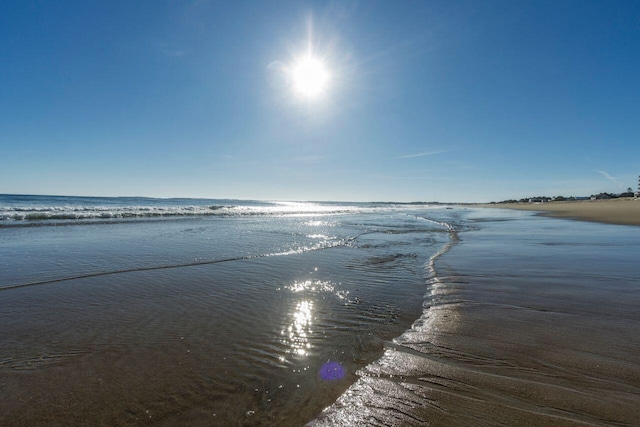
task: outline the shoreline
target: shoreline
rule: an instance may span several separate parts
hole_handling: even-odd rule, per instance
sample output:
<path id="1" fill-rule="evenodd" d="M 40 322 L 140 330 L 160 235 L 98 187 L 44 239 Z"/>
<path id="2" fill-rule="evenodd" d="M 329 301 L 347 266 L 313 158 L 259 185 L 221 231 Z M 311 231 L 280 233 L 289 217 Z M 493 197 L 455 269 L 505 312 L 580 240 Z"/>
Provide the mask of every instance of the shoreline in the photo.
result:
<path id="1" fill-rule="evenodd" d="M 511 203 L 477 204 L 477 207 L 496 208 L 534 211 L 539 212 L 539 215 L 557 218 L 621 225 L 627 225 L 640 226 L 640 199 L 628 198 L 619 198 L 621 199 L 601 200 L 563 201 L 539 203 Z"/>
<path id="2" fill-rule="evenodd" d="M 601 425 L 633 423 L 639 416 L 637 389 L 631 388 L 640 373 L 635 356 L 638 342 L 634 321 L 638 312 L 637 271 L 634 267 L 639 229 L 612 227 L 600 235 L 589 233 L 593 226 L 578 222 L 546 221 L 542 218 L 485 211 L 477 228 L 462 231 L 462 241 L 436 260 L 436 281 L 430 282 L 430 296 L 424 314 L 410 329 L 387 345 L 383 357 L 362 369 L 359 379 L 314 421 L 308 427 L 369 424 L 374 420 L 381 424 L 466 426 L 480 424 L 533 425 Z M 471 219 L 478 219 L 478 212 L 472 212 Z"/>

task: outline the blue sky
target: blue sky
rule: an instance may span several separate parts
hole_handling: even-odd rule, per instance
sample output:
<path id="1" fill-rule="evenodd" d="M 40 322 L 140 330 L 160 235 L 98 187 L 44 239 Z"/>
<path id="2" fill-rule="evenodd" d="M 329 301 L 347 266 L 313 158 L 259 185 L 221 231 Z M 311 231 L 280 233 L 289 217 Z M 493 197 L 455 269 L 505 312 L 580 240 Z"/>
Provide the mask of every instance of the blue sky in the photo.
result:
<path id="1" fill-rule="evenodd" d="M 493 201 L 537 195 L 587 195 L 603 191 L 620 192 L 637 185 L 640 160 L 640 2 L 630 1 L 249 1 L 4 1 L 0 5 L 0 193 L 306 200 L 393 201 Z M 330 72 L 330 81 L 321 96 L 313 99 L 296 96 L 284 72 L 310 47 Z"/>

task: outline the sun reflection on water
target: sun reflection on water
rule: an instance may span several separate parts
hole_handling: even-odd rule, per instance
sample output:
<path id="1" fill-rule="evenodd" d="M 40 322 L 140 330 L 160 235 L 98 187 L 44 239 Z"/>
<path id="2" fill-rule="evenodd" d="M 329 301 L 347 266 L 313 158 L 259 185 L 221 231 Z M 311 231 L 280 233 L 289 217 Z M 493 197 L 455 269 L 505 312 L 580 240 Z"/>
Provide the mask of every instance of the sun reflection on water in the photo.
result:
<path id="1" fill-rule="evenodd" d="M 306 280 L 304 281 L 296 281 L 289 285 L 283 287 L 294 293 L 308 292 L 313 294 L 322 293 L 328 293 L 333 294 L 341 300 L 347 300 L 350 291 L 340 290 L 336 290 L 336 286 L 332 283 L 328 281 L 314 280 Z"/>
<path id="2" fill-rule="evenodd" d="M 296 356 L 308 356 L 313 346 L 312 327 L 315 323 L 323 324 L 322 319 L 318 322 L 316 310 L 322 312 L 322 306 L 316 307 L 314 300 L 320 297 L 324 300 L 325 295 L 332 295 L 346 305 L 351 302 L 348 297 L 349 291 L 336 289 L 339 284 L 321 280 L 302 280 L 293 282 L 288 285 L 283 286 L 282 290 L 286 290 L 295 295 L 291 310 L 285 317 L 280 334 L 280 342 L 286 346 L 284 353 Z M 280 358 L 281 362 L 285 362 L 284 354 Z M 319 271 L 316 266 L 314 272 Z"/>
<path id="3" fill-rule="evenodd" d="M 332 293 L 335 290 L 334 285 L 327 281 L 308 280 L 304 281 L 297 281 L 292 284 L 284 287 L 288 289 L 293 292 L 301 292 L 305 291 L 316 292 L 328 292 Z"/>
<path id="4" fill-rule="evenodd" d="M 286 352 L 301 356 L 306 356 L 311 346 L 309 339 L 311 332 L 313 306 L 313 302 L 308 300 L 302 300 L 297 303 L 294 311 L 291 315 L 291 322 L 282 331 L 283 343 L 287 344 L 289 348 Z"/>

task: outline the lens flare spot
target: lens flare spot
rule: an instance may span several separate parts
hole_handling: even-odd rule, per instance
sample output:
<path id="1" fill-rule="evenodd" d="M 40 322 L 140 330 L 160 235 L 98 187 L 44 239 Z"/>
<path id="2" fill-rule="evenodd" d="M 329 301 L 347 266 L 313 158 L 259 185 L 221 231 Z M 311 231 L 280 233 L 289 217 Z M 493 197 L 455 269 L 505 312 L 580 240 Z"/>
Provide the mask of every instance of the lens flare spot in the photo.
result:
<path id="1" fill-rule="evenodd" d="M 345 374 L 345 370 L 339 362 L 329 361 L 323 365 L 320 369 L 319 374 L 321 378 L 326 381 L 335 381 L 344 378 Z"/>

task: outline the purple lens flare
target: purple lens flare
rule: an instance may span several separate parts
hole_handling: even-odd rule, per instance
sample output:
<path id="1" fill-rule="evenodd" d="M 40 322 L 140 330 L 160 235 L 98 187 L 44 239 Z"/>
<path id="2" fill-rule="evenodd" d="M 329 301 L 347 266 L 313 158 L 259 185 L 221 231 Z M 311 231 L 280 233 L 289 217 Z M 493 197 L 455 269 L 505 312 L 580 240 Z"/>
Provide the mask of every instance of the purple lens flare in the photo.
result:
<path id="1" fill-rule="evenodd" d="M 319 373 L 321 378 L 326 381 L 334 381 L 339 380 L 343 378 L 345 374 L 345 369 L 341 365 L 341 364 L 337 362 L 329 361 L 323 365 L 320 369 Z"/>

